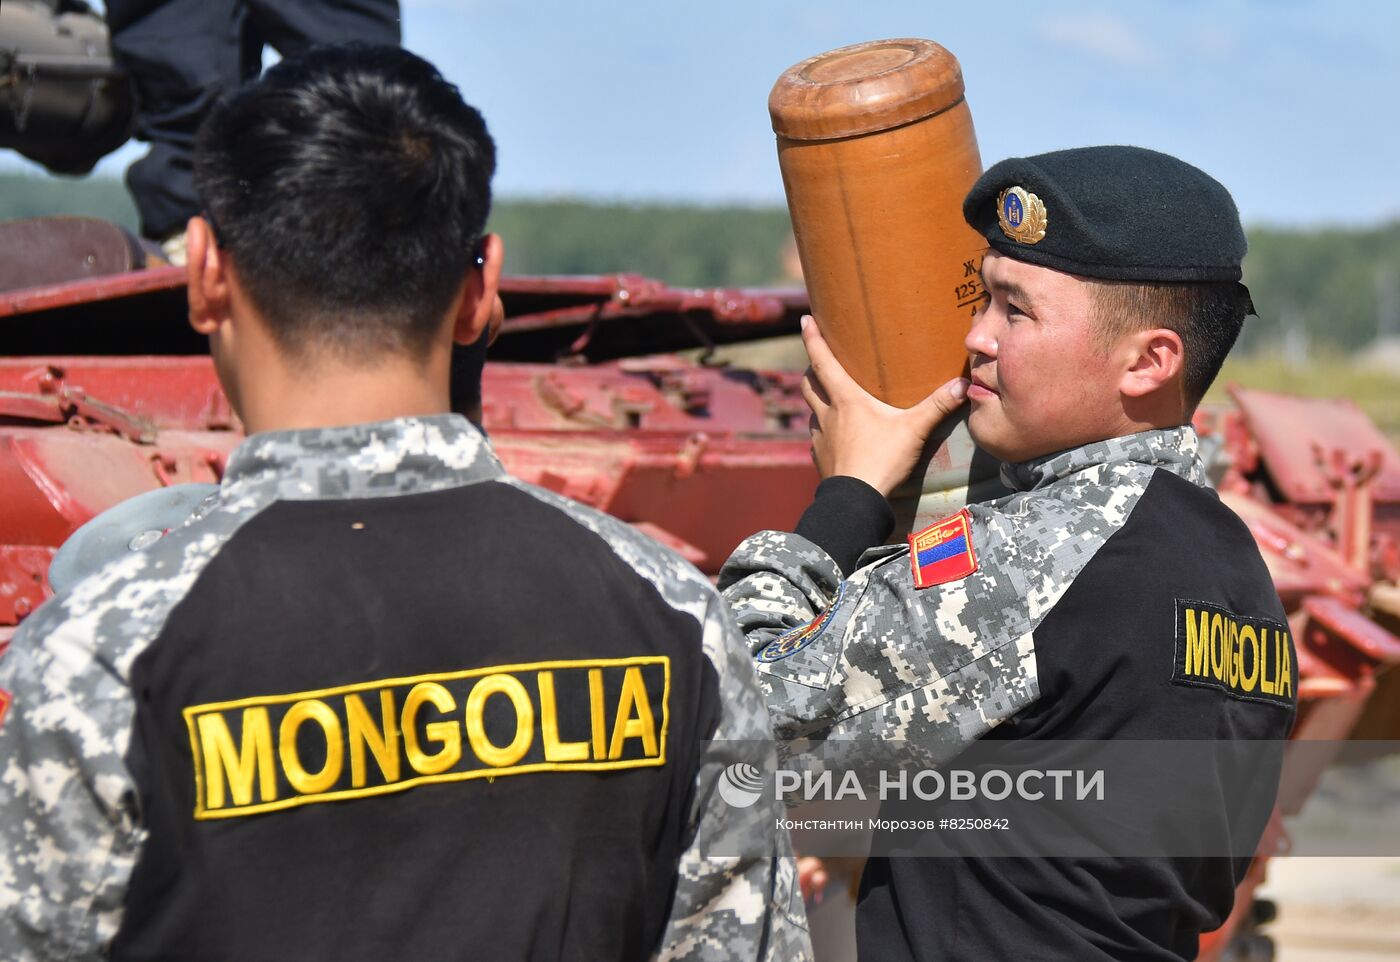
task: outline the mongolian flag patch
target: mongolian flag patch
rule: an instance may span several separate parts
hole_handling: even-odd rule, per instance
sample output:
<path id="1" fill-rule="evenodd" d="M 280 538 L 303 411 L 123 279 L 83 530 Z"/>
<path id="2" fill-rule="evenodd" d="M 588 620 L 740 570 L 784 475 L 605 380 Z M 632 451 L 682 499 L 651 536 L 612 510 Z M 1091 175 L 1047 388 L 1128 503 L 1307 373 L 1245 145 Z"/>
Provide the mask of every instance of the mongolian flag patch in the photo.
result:
<path id="1" fill-rule="evenodd" d="M 976 571 L 978 567 L 971 538 L 969 513 L 965 509 L 909 536 L 911 563 L 915 588 L 923 589 L 963 578 Z"/>
<path id="2" fill-rule="evenodd" d="M 0 689 L 0 727 L 3 727 L 4 720 L 7 713 L 13 700 L 12 695 L 4 689 Z"/>

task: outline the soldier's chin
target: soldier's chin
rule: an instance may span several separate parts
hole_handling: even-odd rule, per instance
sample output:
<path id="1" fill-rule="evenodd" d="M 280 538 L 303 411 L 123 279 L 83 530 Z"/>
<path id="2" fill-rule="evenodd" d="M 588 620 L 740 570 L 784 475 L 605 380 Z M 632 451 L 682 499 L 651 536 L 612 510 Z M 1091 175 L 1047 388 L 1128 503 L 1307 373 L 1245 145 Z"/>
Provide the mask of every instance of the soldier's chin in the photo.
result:
<path id="1" fill-rule="evenodd" d="M 1018 446 L 1006 436 L 1004 420 L 999 417 L 1000 412 L 985 405 L 974 405 L 968 418 L 967 424 L 968 432 L 976 446 L 998 460 L 1014 462 L 1018 460 Z"/>

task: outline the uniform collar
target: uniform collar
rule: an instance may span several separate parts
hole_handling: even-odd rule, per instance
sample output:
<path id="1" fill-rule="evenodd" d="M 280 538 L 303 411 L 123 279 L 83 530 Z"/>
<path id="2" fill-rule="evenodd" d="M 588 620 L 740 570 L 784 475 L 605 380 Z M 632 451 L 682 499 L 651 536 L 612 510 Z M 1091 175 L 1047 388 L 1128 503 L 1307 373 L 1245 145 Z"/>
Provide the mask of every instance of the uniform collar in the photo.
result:
<path id="1" fill-rule="evenodd" d="M 271 487 L 270 495 L 287 500 L 372 497 L 439 490 L 498 477 L 504 472 L 482 431 L 458 414 L 443 414 L 337 427 L 265 432 L 248 437 L 230 456 L 221 484 L 226 494 Z"/>
<path id="2" fill-rule="evenodd" d="M 1014 490 L 1027 491 L 1044 487 L 1092 467 L 1120 462 L 1137 463 L 1164 469 L 1198 485 L 1206 485 L 1206 475 L 1199 454 L 1199 440 L 1193 426 L 1189 424 L 1171 428 L 1152 430 L 1095 442 L 1017 464 L 1005 463 L 1001 470 L 1002 481 Z"/>

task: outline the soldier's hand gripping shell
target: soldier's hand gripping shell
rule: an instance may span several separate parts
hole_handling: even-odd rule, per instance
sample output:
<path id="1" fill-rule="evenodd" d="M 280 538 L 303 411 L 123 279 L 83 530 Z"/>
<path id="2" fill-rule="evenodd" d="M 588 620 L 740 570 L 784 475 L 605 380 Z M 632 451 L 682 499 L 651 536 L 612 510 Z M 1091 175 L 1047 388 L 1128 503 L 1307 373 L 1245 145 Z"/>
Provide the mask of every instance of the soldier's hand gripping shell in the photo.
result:
<path id="1" fill-rule="evenodd" d="M 832 353 L 813 318 L 804 316 L 802 336 L 811 363 L 802 380 L 802 394 L 813 411 L 812 448 L 814 461 L 822 477 L 849 476 L 862 480 L 886 496 L 907 477 L 916 465 L 935 426 L 965 402 L 969 381 L 961 377 L 952 379 L 909 409 L 889 405 L 865 391 L 845 370 Z"/>

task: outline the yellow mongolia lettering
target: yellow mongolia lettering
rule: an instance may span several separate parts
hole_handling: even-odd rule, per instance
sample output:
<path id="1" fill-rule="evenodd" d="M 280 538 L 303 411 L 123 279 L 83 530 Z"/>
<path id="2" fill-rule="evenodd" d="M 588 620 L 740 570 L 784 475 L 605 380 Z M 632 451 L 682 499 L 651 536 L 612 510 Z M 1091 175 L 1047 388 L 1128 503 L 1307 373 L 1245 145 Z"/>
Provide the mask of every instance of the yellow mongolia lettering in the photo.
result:
<path id="1" fill-rule="evenodd" d="M 1273 695 L 1282 698 L 1293 698 L 1295 687 L 1289 633 L 1270 622 L 1252 621 L 1219 611 L 1186 607 L 1184 615 L 1184 647 L 1182 673 L 1186 680 L 1210 681 L 1223 688 L 1245 694 Z"/>
<path id="2" fill-rule="evenodd" d="M 207 819 L 253 814 L 313 803 L 395 792 L 428 783 L 546 771 L 595 771 L 664 765 L 669 716 L 670 660 L 662 657 L 545 662 L 376 681 L 323 690 L 194 706 L 185 709 L 196 776 L 196 818 Z"/>

